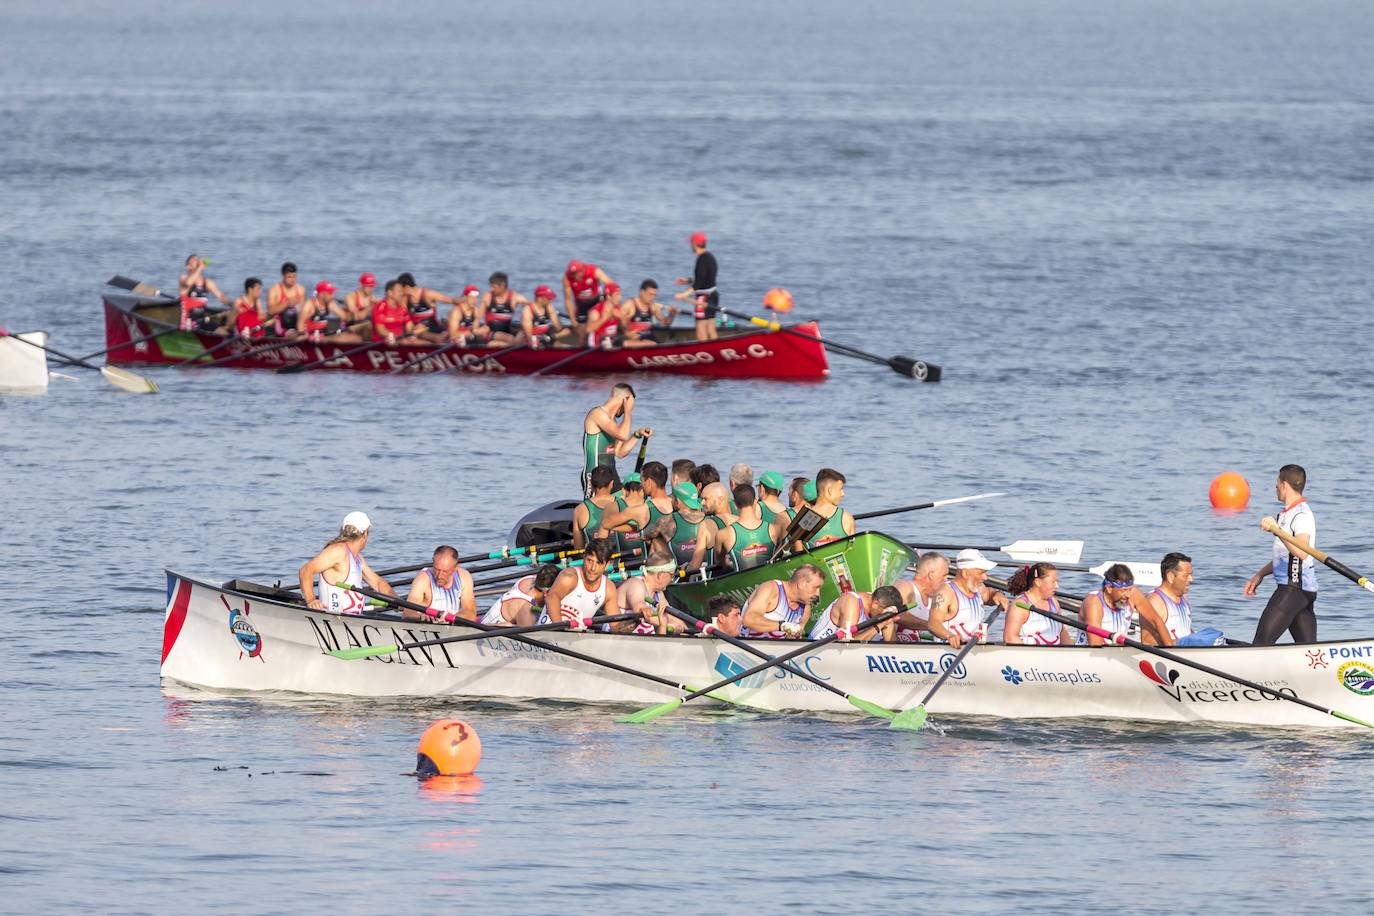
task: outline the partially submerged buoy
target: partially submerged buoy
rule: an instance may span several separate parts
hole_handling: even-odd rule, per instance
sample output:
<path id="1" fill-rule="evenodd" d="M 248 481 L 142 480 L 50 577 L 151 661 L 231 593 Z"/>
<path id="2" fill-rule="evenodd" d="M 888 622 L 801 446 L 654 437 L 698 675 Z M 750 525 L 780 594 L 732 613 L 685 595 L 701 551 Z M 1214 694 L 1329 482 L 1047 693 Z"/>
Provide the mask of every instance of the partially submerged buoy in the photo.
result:
<path id="1" fill-rule="evenodd" d="M 422 735 L 417 748 L 416 775 L 423 777 L 438 776 L 463 776 L 472 774 L 480 762 L 482 750 L 480 738 L 475 730 L 465 722 L 455 719 L 442 719 L 431 725 Z"/>

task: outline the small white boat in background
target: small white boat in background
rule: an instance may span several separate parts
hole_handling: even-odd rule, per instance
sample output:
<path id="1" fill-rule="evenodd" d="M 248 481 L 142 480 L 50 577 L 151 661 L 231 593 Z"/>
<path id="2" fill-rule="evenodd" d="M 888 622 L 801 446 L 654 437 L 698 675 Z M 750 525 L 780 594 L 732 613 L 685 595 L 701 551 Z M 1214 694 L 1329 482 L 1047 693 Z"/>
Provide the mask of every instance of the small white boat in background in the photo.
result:
<path id="1" fill-rule="evenodd" d="M 0 391 L 37 392 L 46 390 L 50 382 L 45 351 L 39 348 L 45 345 L 48 338 L 47 331 L 32 331 L 18 333 L 0 338 Z M 14 341 L 10 336 L 22 338 Z"/>

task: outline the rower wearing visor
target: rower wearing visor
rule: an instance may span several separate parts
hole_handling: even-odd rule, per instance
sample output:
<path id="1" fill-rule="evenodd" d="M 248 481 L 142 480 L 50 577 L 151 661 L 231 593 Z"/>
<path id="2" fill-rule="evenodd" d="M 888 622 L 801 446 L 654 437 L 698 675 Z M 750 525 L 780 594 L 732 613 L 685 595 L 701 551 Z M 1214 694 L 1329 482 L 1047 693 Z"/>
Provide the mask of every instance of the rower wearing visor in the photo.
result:
<path id="1" fill-rule="evenodd" d="M 1124 564 L 1116 564 L 1106 569 L 1101 588 L 1085 596 L 1080 608 L 1079 617 L 1085 624 L 1107 630 L 1115 634 L 1127 634 L 1138 614 L 1141 632 L 1156 645 L 1172 645 L 1173 641 L 1160 614 L 1136 585 L 1130 567 Z M 1076 645 L 1100 646 L 1108 644 L 1103 638 L 1080 630 L 1076 635 Z"/>
<path id="2" fill-rule="evenodd" d="M 366 597 L 353 589 L 365 583 L 374 590 L 393 597 L 395 593 L 389 583 L 374 572 L 361 555 L 370 537 L 371 521 L 365 513 L 356 510 L 345 516 L 339 534 L 299 570 L 299 585 L 308 608 L 337 614 L 360 615 L 366 610 Z M 315 590 L 314 579 L 318 574 L 320 581 L 318 598 Z"/>
<path id="3" fill-rule="evenodd" d="M 995 605 L 1006 612 L 1010 603 L 1007 596 L 986 584 L 988 572 L 997 565 L 976 549 L 968 548 L 957 553 L 955 564 L 956 574 L 931 598 L 929 624 L 930 631 L 938 639 L 946 641 L 956 650 L 967 640 L 983 638 L 984 606 Z"/>

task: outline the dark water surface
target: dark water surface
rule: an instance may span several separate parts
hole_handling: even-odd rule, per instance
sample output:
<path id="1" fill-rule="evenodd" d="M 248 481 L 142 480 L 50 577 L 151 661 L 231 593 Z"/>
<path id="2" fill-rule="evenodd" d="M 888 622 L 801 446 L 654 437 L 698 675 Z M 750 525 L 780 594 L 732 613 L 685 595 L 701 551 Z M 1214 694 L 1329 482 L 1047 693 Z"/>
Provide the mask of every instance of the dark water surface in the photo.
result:
<path id="1" fill-rule="evenodd" d="M 1173 548 L 1196 558 L 1196 616 L 1247 639 L 1260 609 L 1239 592 L 1268 549 L 1257 528 L 1279 464 L 1306 464 L 1324 546 L 1359 570 L 1374 568 L 1368 521 L 1371 290 L 1374 7 L 1357 2 L 889 3 L 280 4 L 19 2 L 0 7 L 0 251 L 8 281 L 0 315 L 7 328 L 47 327 L 69 353 L 103 346 L 98 285 L 115 272 L 170 287 L 187 252 L 207 253 L 225 291 L 292 258 L 306 283 L 412 270 L 424 284 L 452 291 L 503 268 L 526 293 L 574 257 L 594 260 L 626 284 L 688 272 L 687 233 L 704 228 L 721 260 L 724 302 L 749 309 L 778 284 L 835 339 L 944 365 L 945 383 L 920 387 L 878 367 L 838 360 L 824 385 L 638 380 L 643 421 L 659 429 L 652 454 L 810 474 L 822 463 L 845 470 L 855 511 L 1000 489 L 1011 497 L 883 520 L 883 531 L 943 541 L 1082 537 L 1086 560 L 1152 561 Z M 499 545 L 515 517 L 575 487 L 578 419 L 606 381 L 161 372 L 158 397 L 124 396 L 88 373 L 41 396 L 0 398 L 0 596 L 9 642 L 0 701 L 0 909 L 295 911 L 461 906 L 481 911 L 1115 911 L 1124 912 L 1349 910 L 1374 901 L 1363 832 L 1374 743 L 1361 735 L 1098 723 L 934 720 L 916 736 L 857 719 L 683 711 L 649 729 L 615 725 L 615 710 L 562 705 L 211 696 L 157 685 L 165 566 L 213 578 L 288 576 L 355 507 L 373 515 L 375 564 L 413 563 L 442 541 L 468 551 Z M 447 713 L 468 718 L 486 744 L 478 779 L 440 789 L 405 779 L 419 732 Z M 1322 637 L 1369 634 L 1370 598 L 1323 570 Z M 1219 516 L 1206 507 L 1207 482 L 1225 468 L 1245 473 L 1256 493 L 1247 513 Z"/>

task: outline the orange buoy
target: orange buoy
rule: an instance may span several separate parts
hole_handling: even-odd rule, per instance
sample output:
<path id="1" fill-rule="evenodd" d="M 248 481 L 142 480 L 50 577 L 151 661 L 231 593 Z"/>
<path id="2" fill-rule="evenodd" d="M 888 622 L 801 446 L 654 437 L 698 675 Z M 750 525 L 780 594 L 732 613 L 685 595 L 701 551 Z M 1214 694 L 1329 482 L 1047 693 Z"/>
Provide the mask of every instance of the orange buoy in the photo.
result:
<path id="1" fill-rule="evenodd" d="M 481 741 L 475 730 L 465 722 L 454 719 L 443 719 L 432 724 L 421 737 L 417 750 L 416 774 L 423 777 L 438 775 L 449 776 L 466 776 L 474 772 L 481 758 Z"/>
<path id="2" fill-rule="evenodd" d="M 1233 471 L 1220 473 L 1212 482 L 1209 489 L 1209 498 L 1212 506 L 1217 509 L 1234 510 L 1244 509 L 1247 505 L 1250 494 L 1249 484 L 1243 476 Z"/>
<path id="3" fill-rule="evenodd" d="M 786 313 L 791 311 L 793 307 L 793 298 L 788 290 L 781 288 L 775 288 L 769 290 L 763 297 L 763 307 L 778 313 Z"/>

